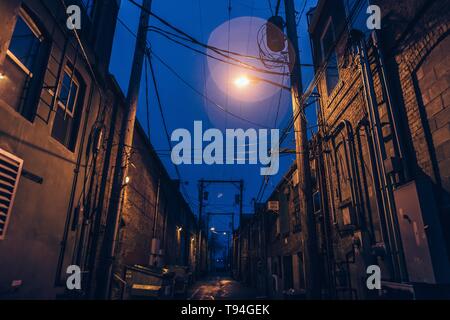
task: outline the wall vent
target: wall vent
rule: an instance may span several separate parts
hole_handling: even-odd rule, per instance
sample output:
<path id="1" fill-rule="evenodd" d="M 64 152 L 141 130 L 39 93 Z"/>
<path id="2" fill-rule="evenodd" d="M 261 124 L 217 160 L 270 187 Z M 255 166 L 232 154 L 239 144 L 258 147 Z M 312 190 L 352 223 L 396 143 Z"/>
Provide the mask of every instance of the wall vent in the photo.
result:
<path id="1" fill-rule="evenodd" d="M 8 225 L 14 201 L 18 186 L 19 179 L 21 174 L 23 164 L 23 160 L 11 154 L 0 148 L 0 240 L 4 240 L 5 238 Z"/>

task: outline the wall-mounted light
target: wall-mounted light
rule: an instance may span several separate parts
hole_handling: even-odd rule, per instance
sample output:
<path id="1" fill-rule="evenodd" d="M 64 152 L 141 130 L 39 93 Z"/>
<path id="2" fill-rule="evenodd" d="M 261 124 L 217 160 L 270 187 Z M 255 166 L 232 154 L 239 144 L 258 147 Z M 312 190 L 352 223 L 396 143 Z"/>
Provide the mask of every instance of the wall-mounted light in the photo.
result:
<path id="1" fill-rule="evenodd" d="M 4 73 L 0 72 L 0 80 L 2 80 L 6 79 L 6 75 Z"/>
<path id="2" fill-rule="evenodd" d="M 177 231 L 180 232 L 184 229 L 180 226 L 177 226 Z"/>
<path id="3" fill-rule="evenodd" d="M 128 175 L 125 179 L 125 185 L 128 185 L 130 183 L 131 179 Z"/>

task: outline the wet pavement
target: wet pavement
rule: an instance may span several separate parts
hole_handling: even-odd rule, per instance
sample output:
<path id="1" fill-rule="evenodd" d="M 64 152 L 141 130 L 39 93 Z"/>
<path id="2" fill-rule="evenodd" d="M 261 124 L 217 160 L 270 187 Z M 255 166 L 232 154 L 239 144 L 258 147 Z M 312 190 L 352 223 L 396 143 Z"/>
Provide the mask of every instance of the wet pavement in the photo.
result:
<path id="1" fill-rule="evenodd" d="M 199 281 L 189 290 L 188 299 L 191 300 L 255 300 L 258 296 L 257 291 L 251 288 L 246 287 L 240 283 L 228 277 L 216 276 Z"/>

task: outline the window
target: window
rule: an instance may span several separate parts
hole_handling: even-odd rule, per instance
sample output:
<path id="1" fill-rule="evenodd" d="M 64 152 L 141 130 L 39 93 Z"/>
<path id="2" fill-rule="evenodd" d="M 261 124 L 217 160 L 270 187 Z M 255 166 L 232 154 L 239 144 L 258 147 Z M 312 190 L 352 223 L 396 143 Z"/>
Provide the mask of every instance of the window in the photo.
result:
<path id="1" fill-rule="evenodd" d="M 82 3 L 85 10 L 87 14 L 91 19 L 93 16 L 95 5 L 95 1 L 93 0 L 82 0 Z"/>
<path id="2" fill-rule="evenodd" d="M 322 211 L 321 213 L 321 195 L 320 191 L 315 191 L 313 194 L 313 204 L 314 214 L 317 216 L 321 215 Z"/>
<path id="3" fill-rule="evenodd" d="M 70 67 L 66 65 L 61 81 L 57 99 L 57 108 L 52 132 L 52 136 L 58 141 L 69 149 L 73 151 L 78 130 L 78 125 L 81 105 L 82 103 L 82 89 L 75 71 Z"/>
<path id="4" fill-rule="evenodd" d="M 61 85 L 58 98 L 58 106 L 63 109 L 65 113 L 69 116 L 73 118 L 76 105 L 80 88 L 79 83 L 76 78 L 73 71 L 68 67 L 66 67 L 64 73 L 63 79 Z"/>
<path id="5" fill-rule="evenodd" d="M 340 202 L 343 203 L 349 201 L 351 198 L 351 179 L 347 149 L 346 143 L 343 137 L 342 140 L 338 142 L 335 147 L 336 167 L 337 178 L 338 188 L 338 194 Z"/>
<path id="6" fill-rule="evenodd" d="M 17 191 L 18 184 L 22 169 L 23 164 L 23 160 L 22 160 L 0 148 L 0 240 L 4 240 L 5 238 L 10 218 L 15 196 Z"/>
<path id="7" fill-rule="evenodd" d="M 333 22 L 331 16 L 325 28 L 325 30 L 321 38 L 322 62 L 327 64 L 325 75 L 326 79 L 327 93 L 329 97 L 337 85 L 339 80 L 338 60 L 335 48 L 334 48 L 336 40 L 335 38 Z"/>
<path id="8" fill-rule="evenodd" d="M 36 87 L 40 85 L 40 77 L 43 70 L 44 55 L 46 54 L 44 43 L 44 36 L 25 10 L 21 9 L 19 13 L 7 53 L 3 68 L 5 85 L 0 86 L 0 97 L 11 106 L 28 118 L 32 118 L 34 109 L 37 105 L 37 100 L 39 91 Z M 36 101 L 29 101 L 34 99 L 35 97 Z"/>

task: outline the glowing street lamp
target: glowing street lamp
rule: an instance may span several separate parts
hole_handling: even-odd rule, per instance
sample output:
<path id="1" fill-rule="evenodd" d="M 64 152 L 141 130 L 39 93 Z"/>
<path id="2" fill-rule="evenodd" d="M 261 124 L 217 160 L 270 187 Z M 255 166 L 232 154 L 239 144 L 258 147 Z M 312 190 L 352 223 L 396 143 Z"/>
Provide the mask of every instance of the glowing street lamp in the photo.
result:
<path id="1" fill-rule="evenodd" d="M 291 91 L 291 88 L 282 84 L 266 79 L 261 78 L 253 76 L 250 77 L 246 75 L 242 75 L 235 79 L 234 82 L 235 86 L 240 89 L 243 89 L 247 87 L 252 83 L 250 82 L 256 82 L 254 83 L 261 82 L 266 83 L 279 88 L 289 91 Z"/>
<path id="2" fill-rule="evenodd" d="M 242 75 L 235 79 L 234 83 L 236 87 L 242 89 L 248 86 L 249 85 L 251 81 L 249 77 L 245 75 Z"/>

